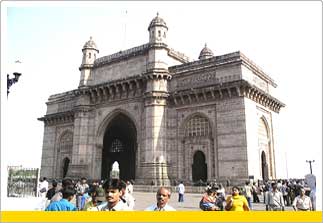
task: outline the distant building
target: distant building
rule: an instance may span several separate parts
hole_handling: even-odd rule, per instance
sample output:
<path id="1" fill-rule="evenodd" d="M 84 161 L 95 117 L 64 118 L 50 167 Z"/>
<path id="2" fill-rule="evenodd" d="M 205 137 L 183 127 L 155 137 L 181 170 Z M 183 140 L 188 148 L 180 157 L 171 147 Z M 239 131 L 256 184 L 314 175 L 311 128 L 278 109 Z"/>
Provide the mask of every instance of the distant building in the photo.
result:
<path id="1" fill-rule="evenodd" d="M 170 48 L 167 44 L 167 34 L 168 28 L 164 20 L 157 15 L 149 25 L 149 43 L 97 59 L 99 50 L 92 38 L 82 47 L 83 57 L 80 69 L 80 82 L 78 88 L 70 91 L 50 96 L 47 103 L 47 114 L 40 119 L 45 124 L 41 169 L 41 176 L 60 178 L 67 176 L 78 178 L 82 176 L 94 179 L 110 177 L 112 165 L 117 160 L 120 170 L 120 179 L 134 179 L 137 184 L 146 184 L 167 185 L 180 179 L 187 183 L 217 179 L 219 181 L 242 182 L 249 178 L 258 179 L 275 178 L 275 151 L 273 131 L 273 114 L 278 113 L 284 104 L 272 96 L 272 90 L 276 87 L 276 83 L 250 60 L 239 51 L 215 57 L 212 51 L 205 45 L 199 56 L 199 60 L 191 62 L 185 55 Z"/>

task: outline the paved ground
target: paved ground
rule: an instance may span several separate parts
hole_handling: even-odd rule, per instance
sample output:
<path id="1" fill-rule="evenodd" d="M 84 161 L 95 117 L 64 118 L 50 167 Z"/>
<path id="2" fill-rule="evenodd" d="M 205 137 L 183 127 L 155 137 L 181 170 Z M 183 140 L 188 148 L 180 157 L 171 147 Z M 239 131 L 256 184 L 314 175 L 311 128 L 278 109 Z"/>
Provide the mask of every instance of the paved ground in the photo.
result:
<path id="1" fill-rule="evenodd" d="M 175 193 L 171 195 L 171 199 L 169 204 L 175 208 L 176 210 L 187 211 L 200 211 L 199 206 L 199 202 L 201 199 L 203 194 L 198 194 L 186 193 L 184 196 L 184 202 L 182 203 L 177 202 L 178 196 L 179 195 Z M 149 206 L 150 205 L 156 202 L 156 195 L 155 193 L 143 192 L 134 192 L 134 196 L 136 200 L 135 205 L 135 210 L 142 210 Z M 253 210 L 258 211 L 265 211 L 265 206 L 262 198 L 260 198 L 261 202 L 262 203 L 253 203 Z M 286 207 L 286 210 L 293 210 L 293 208 L 291 207 Z"/>
<path id="2" fill-rule="evenodd" d="M 1 211 L 12 210 L 22 210 L 20 211 L 27 210 L 25 211 L 32 210 L 41 210 L 44 204 L 41 198 L 32 197 L 28 198 L 7 198 L 1 201 Z M 182 203 L 177 202 L 178 196 L 175 192 L 171 197 L 170 204 L 172 206 L 179 211 L 200 211 L 199 207 L 199 202 L 203 195 L 201 194 L 186 193 L 184 197 L 184 202 Z M 136 200 L 135 205 L 135 210 L 143 210 L 150 205 L 156 202 L 156 194 L 151 192 L 134 192 L 134 196 Z M 261 203 L 253 204 L 253 210 L 258 211 L 265 211 L 265 206 L 262 201 Z M 292 207 L 287 207 L 286 210 L 292 210 Z M 261 201 L 263 199 L 260 197 Z"/>

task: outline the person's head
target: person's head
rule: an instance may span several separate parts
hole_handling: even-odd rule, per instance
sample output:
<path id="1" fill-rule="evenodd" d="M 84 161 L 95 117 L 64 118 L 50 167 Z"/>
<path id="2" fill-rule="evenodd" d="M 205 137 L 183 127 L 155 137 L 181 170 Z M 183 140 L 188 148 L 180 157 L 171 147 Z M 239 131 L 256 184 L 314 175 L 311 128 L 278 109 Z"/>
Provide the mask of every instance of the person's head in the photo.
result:
<path id="1" fill-rule="evenodd" d="M 112 207 L 118 203 L 122 194 L 122 184 L 121 180 L 117 179 L 111 179 L 113 180 L 106 181 L 103 185 L 104 190 L 105 192 L 105 196 L 109 206 Z"/>
<path id="2" fill-rule="evenodd" d="M 233 186 L 232 189 L 232 195 L 235 196 L 239 195 L 240 192 L 240 188 L 236 186 Z"/>
<path id="3" fill-rule="evenodd" d="M 81 184 L 86 184 L 86 180 L 87 181 L 85 177 L 82 177 L 81 180 Z"/>
<path id="4" fill-rule="evenodd" d="M 64 188 L 62 192 L 63 198 L 68 200 L 68 201 L 72 200 L 74 196 L 76 193 L 75 189 L 73 187 L 67 186 L 69 187 Z"/>
<path id="5" fill-rule="evenodd" d="M 245 184 L 248 185 L 251 183 L 248 181 L 246 181 Z"/>
<path id="6" fill-rule="evenodd" d="M 47 178 L 45 177 L 43 177 L 43 181 L 47 181 Z"/>
<path id="7" fill-rule="evenodd" d="M 55 180 L 54 182 L 53 180 L 52 185 L 55 189 L 56 188 L 58 184 Z"/>
<path id="8" fill-rule="evenodd" d="M 213 187 L 209 188 L 208 188 L 206 192 L 207 192 L 208 196 L 213 196 L 214 197 L 215 196 L 217 192 L 217 188 Z"/>
<path id="9" fill-rule="evenodd" d="M 170 198 L 171 194 L 170 189 L 168 189 L 164 187 L 160 187 L 157 192 L 156 195 L 157 202 L 157 206 L 160 208 L 163 208 L 168 202 Z"/>
<path id="10" fill-rule="evenodd" d="M 300 194 L 301 196 L 305 195 L 305 189 L 306 188 L 302 187 L 300 189 Z"/>
<path id="11" fill-rule="evenodd" d="M 104 190 L 100 189 L 102 188 L 102 185 L 101 188 L 99 186 L 95 191 L 96 199 L 98 203 L 104 202 L 106 201 L 105 194 Z"/>
<path id="12" fill-rule="evenodd" d="M 272 190 L 275 191 L 277 190 L 277 183 L 272 183 Z"/>
<path id="13" fill-rule="evenodd" d="M 100 202 L 99 203 L 96 195 L 97 194 L 92 194 L 92 196 L 91 197 L 93 206 L 97 206 Z"/>
<path id="14" fill-rule="evenodd" d="M 70 187 L 74 187 L 74 184 L 72 179 L 70 178 L 64 178 L 62 181 L 62 186 L 63 188 Z"/>
<path id="15" fill-rule="evenodd" d="M 123 180 L 121 180 L 121 184 L 122 190 L 121 188 L 122 196 L 124 196 L 125 195 L 127 186 L 127 182 L 126 184 Z"/>

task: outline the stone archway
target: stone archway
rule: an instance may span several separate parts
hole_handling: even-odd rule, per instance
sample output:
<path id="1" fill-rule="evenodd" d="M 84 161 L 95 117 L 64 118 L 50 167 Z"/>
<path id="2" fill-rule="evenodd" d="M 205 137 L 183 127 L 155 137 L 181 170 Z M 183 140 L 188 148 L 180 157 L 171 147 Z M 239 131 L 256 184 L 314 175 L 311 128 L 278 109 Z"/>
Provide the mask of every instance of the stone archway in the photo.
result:
<path id="1" fill-rule="evenodd" d="M 268 165 L 266 159 L 266 155 L 264 151 L 262 151 L 261 156 L 261 162 L 262 172 L 262 176 L 263 180 L 266 180 L 264 181 L 268 180 Z"/>
<path id="2" fill-rule="evenodd" d="M 193 182 L 195 182 L 201 180 L 204 182 L 208 181 L 207 180 L 207 165 L 205 161 L 205 156 L 203 152 L 201 151 L 196 151 L 194 154 L 193 158 L 192 171 L 192 178 Z"/>
<path id="3" fill-rule="evenodd" d="M 129 117 L 121 113 L 119 113 L 110 121 L 105 130 L 103 141 L 102 159 L 101 174 L 101 179 L 106 179 L 110 178 L 110 172 L 113 164 L 116 160 L 119 164 L 120 171 L 119 175 L 120 179 L 125 180 L 135 179 L 135 161 L 137 146 L 137 133 L 135 125 Z"/>
<path id="4" fill-rule="evenodd" d="M 65 178 L 67 174 L 69 168 L 70 160 L 68 157 L 65 157 L 63 160 L 63 169 L 62 167 L 63 175 L 62 173 L 63 178 Z"/>

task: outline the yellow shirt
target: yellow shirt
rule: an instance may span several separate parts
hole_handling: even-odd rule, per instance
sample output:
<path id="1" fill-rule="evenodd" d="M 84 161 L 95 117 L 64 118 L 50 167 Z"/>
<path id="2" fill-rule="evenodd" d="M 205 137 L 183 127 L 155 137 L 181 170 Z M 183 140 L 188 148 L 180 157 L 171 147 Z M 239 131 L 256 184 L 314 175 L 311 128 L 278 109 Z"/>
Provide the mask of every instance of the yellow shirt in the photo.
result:
<path id="1" fill-rule="evenodd" d="M 248 203 L 245 197 L 241 195 L 236 195 L 238 196 L 232 196 L 233 201 L 232 206 L 230 210 L 231 211 L 245 211 L 244 206 L 247 207 L 248 207 Z"/>

